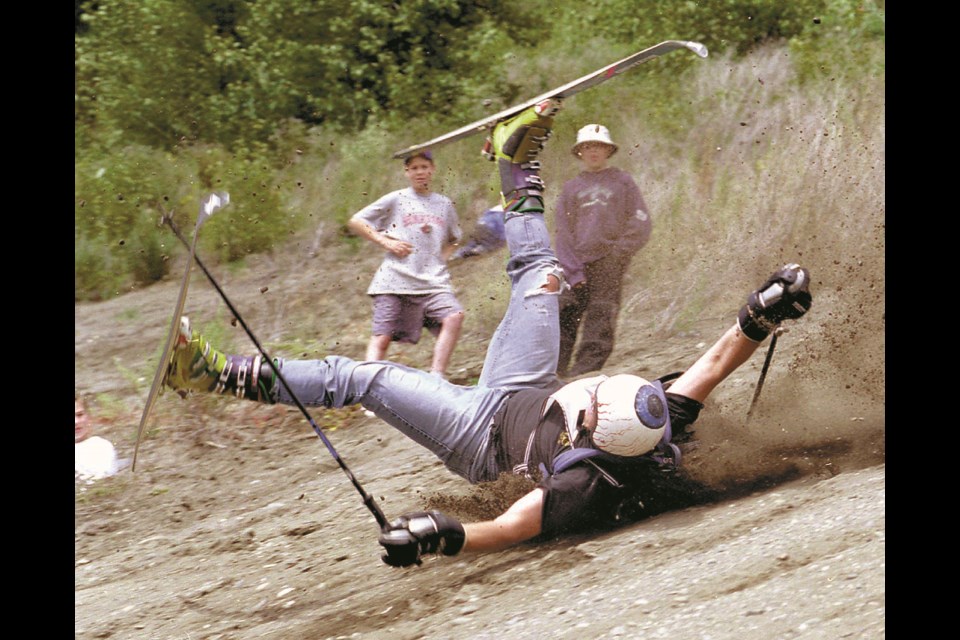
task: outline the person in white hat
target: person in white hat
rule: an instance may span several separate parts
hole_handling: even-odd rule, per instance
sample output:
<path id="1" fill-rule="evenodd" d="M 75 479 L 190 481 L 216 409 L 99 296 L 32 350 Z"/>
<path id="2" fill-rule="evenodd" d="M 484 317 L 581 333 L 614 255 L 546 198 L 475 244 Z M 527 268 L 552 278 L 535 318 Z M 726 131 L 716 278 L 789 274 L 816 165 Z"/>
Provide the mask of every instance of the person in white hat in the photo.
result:
<path id="1" fill-rule="evenodd" d="M 89 483 L 115 474 L 129 464 L 129 459 L 119 459 L 114 446 L 110 441 L 98 436 L 93 435 L 90 416 L 87 410 L 86 404 L 79 396 L 75 395 L 75 479 Z"/>
<path id="2" fill-rule="evenodd" d="M 629 173 L 607 165 L 618 148 L 611 138 L 608 128 L 600 124 L 588 124 L 580 129 L 571 153 L 581 161 L 583 169 L 580 174 L 563 185 L 556 214 L 556 252 L 570 289 L 564 293 L 561 302 L 560 329 L 561 334 L 558 373 L 574 377 L 601 369 L 613 350 L 616 324 L 620 306 L 623 276 L 634 254 L 648 242 L 652 228 L 649 211 L 638 186 Z M 571 366 L 578 333 L 582 333 L 575 361 Z"/>

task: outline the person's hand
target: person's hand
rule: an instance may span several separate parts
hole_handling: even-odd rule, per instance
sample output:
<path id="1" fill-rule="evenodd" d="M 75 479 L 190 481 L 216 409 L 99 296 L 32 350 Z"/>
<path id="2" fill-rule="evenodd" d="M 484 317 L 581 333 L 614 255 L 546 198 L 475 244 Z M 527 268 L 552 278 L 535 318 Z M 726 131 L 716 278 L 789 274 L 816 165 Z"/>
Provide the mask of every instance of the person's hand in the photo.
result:
<path id="1" fill-rule="evenodd" d="M 385 250 L 398 257 L 403 258 L 411 254 L 413 250 L 413 245 L 407 242 L 388 237 L 384 237 L 382 245 Z"/>
<path id="2" fill-rule="evenodd" d="M 758 289 L 749 295 L 745 306 L 741 308 L 738 317 L 740 327 L 746 337 L 760 342 L 784 320 L 801 318 L 812 306 L 812 296 L 809 291 L 810 276 L 808 270 L 796 264 L 787 264 L 769 277 Z"/>
<path id="3" fill-rule="evenodd" d="M 406 513 L 390 524 L 389 529 L 381 533 L 378 540 L 387 552 L 382 557 L 383 562 L 393 567 L 405 567 L 420 563 L 422 554 L 439 553 L 450 556 L 456 555 L 463 547 L 465 536 L 462 524 L 457 520 L 438 511 Z"/>

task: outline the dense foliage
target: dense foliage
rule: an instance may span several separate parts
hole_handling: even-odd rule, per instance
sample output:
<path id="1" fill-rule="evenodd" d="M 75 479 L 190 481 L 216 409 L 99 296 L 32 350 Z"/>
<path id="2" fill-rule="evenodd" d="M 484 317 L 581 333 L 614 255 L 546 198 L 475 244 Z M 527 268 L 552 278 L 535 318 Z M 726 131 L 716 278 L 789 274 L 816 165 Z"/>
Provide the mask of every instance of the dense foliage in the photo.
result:
<path id="1" fill-rule="evenodd" d="M 337 124 L 350 131 L 362 128 L 371 116 L 412 117 L 423 111 L 453 111 L 479 88 L 491 88 L 489 69 L 503 49 L 531 43 L 538 32 L 522 4 L 500 0 L 419 0 L 391 3 L 369 0 L 329 0 L 309 3 L 284 0 L 138 0 L 94 0 L 78 4 L 76 47 L 78 124 L 112 142 L 135 142 L 168 149 L 185 140 L 226 144 L 266 142 L 284 119 L 295 118 L 308 124 Z"/>
<path id="2" fill-rule="evenodd" d="M 771 39 L 790 39 L 800 36 L 809 37 L 818 32 L 842 30 L 855 38 L 857 30 L 882 28 L 883 10 L 876 2 L 841 0 L 794 0 L 787 2 L 764 0 L 710 0 L 640 3 L 630 0 L 601 0 L 596 3 L 598 9 L 589 22 L 592 28 L 611 38 L 628 42 L 653 41 L 670 38 L 697 40 L 717 52 L 733 48 L 739 55 Z"/>

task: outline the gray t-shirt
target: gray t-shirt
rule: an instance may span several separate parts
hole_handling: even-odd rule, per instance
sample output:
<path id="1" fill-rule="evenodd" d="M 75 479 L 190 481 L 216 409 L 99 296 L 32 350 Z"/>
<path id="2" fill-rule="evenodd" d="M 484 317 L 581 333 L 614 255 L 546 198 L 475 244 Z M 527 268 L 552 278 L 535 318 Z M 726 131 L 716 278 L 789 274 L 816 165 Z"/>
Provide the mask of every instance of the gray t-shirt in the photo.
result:
<path id="1" fill-rule="evenodd" d="M 460 241 L 462 235 L 457 214 L 451 200 L 437 192 L 419 196 L 413 188 L 406 188 L 385 195 L 355 215 L 389 237 L 410 243 L 413 247 L 412 254 L 402 258 L 387 252 L 367 291 L 368 295 L 389 294 L 425 294 L 454 291 L 442 250 L 446 244 Z"/>

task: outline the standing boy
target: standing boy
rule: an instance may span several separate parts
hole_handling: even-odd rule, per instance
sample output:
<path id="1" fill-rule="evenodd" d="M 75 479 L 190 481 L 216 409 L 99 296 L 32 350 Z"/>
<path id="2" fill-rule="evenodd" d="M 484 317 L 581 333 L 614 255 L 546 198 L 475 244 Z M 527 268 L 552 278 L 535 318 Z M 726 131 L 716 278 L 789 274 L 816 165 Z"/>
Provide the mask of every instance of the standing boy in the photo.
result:
<path id="1" fill-rule="evenodd" d="M 430 190 L 435 167 L 431 152 L 424 151 L 405 159 L 405 173 L 411 187 L 389 193 L 355 214 L 349 222 L 349 228 L 358 235 L 382 247 L 386 254 L 367 291 L 373 299 L 373 331 L 366 353 L 367 361 L 383 360 L 391 341 L 417 344 L 424 326 L 437 337 L 430 371 L 445 378 L 450 358 L 460 334 L 464 316 L 463 308 L 455 296 L 446 262 L 461 237 L 458 216 L 450 199 Z"/>
<path id="2" fill-rule="evenodd" d="M 608 166 L 608 160 L 619 148 L 612 142 L 607 126 L 591 123 L 579 130 L 572 154 L 582 162 L 583 172 L 564 184 L 556 213 L 556 253 L 571 289 L 564 293 L 561 302 L 558 374 L 574 377 L 601 369 L 613 350 L 615 330 L 620 306 L 623 277 L 634 254 L 648 242 L 652 225 L 647 207 L 637 185 L 627 172 Z M 570 365 L 581 324 L 583 328 L 575 364 Z"/>

